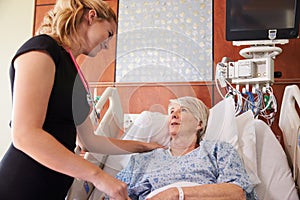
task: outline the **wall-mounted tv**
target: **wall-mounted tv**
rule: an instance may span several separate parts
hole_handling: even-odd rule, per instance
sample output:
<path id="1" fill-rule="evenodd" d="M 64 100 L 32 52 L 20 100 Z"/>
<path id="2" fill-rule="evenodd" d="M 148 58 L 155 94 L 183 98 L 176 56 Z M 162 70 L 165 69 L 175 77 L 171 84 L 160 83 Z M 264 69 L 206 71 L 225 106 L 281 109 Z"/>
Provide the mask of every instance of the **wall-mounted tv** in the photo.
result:
<path id="1" fill-rule="evenodd" d="M 293 38 L 297 38 L 299 33 L 299 8 L 300 0 L 226 0 L 226 40 L 229 41 L 261 40 L 289 39 Z"/>

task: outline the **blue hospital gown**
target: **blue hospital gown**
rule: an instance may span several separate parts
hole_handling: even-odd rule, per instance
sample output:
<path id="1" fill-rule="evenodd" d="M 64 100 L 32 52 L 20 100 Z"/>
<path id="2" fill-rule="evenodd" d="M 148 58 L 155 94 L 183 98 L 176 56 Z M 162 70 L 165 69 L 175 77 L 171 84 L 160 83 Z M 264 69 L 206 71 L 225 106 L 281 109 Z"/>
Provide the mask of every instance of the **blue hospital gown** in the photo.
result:
<path id="1" fill-rule="evenodd" d="M 239 185 L 245 192 L 248 200 L 257 198 L 255 191 L 244 168 L 241 160 L 237 152 L 233 146 L 227 143 L 218 141 L 202 141 L 199 147 L 186 155 L 180 156 L 172 156 L 168 149 L 157 149 L 150 152 L 133 155 L 130 160 L 126 168 L 119 172 L 116 177 L 128 185 L 128 191 L 129 195 L 132 200 L 139 199 L 145 199 L 149 193 L 157 189 L 176 182 L 186 181 L 200 184 L 231 183 Z"/>

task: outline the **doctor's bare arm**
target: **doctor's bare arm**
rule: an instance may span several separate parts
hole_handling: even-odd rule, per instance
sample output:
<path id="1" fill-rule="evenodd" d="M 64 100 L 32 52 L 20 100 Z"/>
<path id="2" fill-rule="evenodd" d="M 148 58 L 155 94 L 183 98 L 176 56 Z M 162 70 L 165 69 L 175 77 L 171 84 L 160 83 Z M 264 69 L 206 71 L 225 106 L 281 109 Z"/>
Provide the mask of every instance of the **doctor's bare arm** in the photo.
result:
<path id="1" fill-rule="evenodd" d="M 83 146 L 83 148 L 90 152 L 97 153 L 115 155 L 120 154 L 124 154 L 140 152 L 145 152 L 150 151 L 157 148 L 164 148 L 163 146 L 156 143 L 149 143 L 137 141 L 129 140 L 123 140 L 115 138 L 111 138 L 99 135 L 95 135 L 94 132 L 94 128 L 91 121 L 89 117 L 80 125 L 79 125 L 77 129 L 80 142 Z"/>

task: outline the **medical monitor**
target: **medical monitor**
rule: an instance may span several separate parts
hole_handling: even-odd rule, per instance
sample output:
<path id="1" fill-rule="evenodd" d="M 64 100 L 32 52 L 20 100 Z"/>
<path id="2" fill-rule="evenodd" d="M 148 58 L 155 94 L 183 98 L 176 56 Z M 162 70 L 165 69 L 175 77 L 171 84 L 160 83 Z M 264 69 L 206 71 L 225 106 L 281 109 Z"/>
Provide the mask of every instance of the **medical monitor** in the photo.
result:
<path id="1" fill-rule="evenodd" d="M 299 33 L 299 8 L 300 0 L 226 0 L 226 41 L 266 40 L 287 39 L 297 38 Z"/>

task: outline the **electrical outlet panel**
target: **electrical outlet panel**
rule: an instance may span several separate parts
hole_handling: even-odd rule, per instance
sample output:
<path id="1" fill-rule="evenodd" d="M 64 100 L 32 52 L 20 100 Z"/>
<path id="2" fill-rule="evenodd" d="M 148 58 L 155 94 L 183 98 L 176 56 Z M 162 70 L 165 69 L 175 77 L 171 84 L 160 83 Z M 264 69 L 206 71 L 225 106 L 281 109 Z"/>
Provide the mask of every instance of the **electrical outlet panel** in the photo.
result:
<path id="1" fill-rule="evenodd" d="M 126 133 L 128 129 L 129 131 L 129 129 L 133 124 L 136 119 L 139 115 L 140 114 L 124 114 L 124 130 Z"/>

